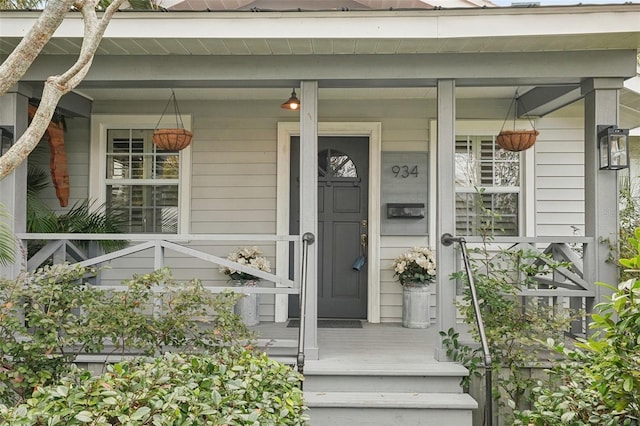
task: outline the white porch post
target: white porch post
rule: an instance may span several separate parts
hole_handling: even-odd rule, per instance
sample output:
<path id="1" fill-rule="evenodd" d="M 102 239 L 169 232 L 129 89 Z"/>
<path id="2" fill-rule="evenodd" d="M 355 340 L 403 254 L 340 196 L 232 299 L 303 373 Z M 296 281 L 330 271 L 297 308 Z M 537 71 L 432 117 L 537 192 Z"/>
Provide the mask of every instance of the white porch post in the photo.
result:
<path id="1" fill-rule="evenodd" d="M 436 213 L 437 269 L 437 322 L 438 330 L 447 330 L 455 326 L 456 322 L 455 292 L 455 283 L 450 280 L 450 275 L 455 272 L 456 262 L 456 253 L 455 246 L 446 247 L 440 242 L 440 238 L 443 233 L 449 233 L 455 236 L 455 122 L 456 118 L 455 97 L 455 80 L 439 80 L 437 84 L 437 115 L 436 192 Z M 436 360 L 447 361 L 446 352 L 440 346 L 436 351 Z"/>
<path id="2" fill-rule="evenodd" d="M 0 181 L 0 201 L 12 217 L 13 233 L 19 233 L 26 232 L 26 196 L 27 164 L 25 160 L 17 169 Z M 14 143 L 26 129 L 28 124 L 27 110 L 30 88 L 18 85 L 4 95 L 0 97 L 0 125 L 13 126 Z M 0 277 L 9 278 L 16 278 L 20 271 L 22 254 L 17 250 L 15 263 L 7 266 L 0 266 Z"/>
<path id="3" fill-rule="evenodd" d="M 589 237 L 595 237 L 595 243 L 588 246 L 585 252 L 585 279 L 591 283 L 598 281 L 617 286 L 618 274 L 616 265 L 607 261 L 609 254 L 609 244 L 599 243 L 600 239 L 609 239 L 614 247 L 617 246 L 619 233 L 618 202 L 618 172 L 607 170 L 599 170 L 597 131 L 597 125 L 617 125 L 619 117 L 619 91 L 623 86 L 623 78 L 592 78 L 582 83 L 582 92 L 585 98 L 585 235 Z M 595 303 L 602 301 L 603 295 L 611 293 L 600 286 L 595 286 Z M 589 311 L 593 306 L 588 306 Z"/>
<path id="4" fill-rule="evenodd" d="M 318 81 L 302 81 L 301 87 L 300 134 L 300 235 L 310 231 L 315 237 L 316 242 L 308 247 L 308 263 L 306 303 L 305 340 L 305 354 L 307 359 L 318 359 L 319 353 L 317 339 L 317 288 L 318 266 L 317 262 L 318 254 L 318 226 L 317 202 L 318 188 L 317 181 L 318 167 L 317 162 L 318 140 Z"/>

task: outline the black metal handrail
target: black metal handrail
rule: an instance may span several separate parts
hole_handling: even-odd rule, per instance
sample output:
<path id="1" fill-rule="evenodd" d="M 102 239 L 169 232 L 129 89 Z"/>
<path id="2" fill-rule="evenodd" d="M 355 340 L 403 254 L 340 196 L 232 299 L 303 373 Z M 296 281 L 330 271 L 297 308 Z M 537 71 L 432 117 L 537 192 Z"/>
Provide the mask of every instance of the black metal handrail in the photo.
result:
<path id="1" fill-rule="evenodd" d="M 466 247 L 466 240 L 462 237 L 454 237 L 448 233 L 444 233 L 441 238 L 441 243 L 445 246 L 451 246 L 455 241 L 459 243 L 471 294 L 477 327 L 484 358 L 485 378 L 485 425 L 492 426 L 493 415 L 492 410 L 493 406 L 492 389 L 492 361 L 481 313 L 476 288 Z"/>
<path id="2" fill-rule="evenodd" d="M 304 373 L 305 353 L 304 354 L 305 335 L 306 305 L 308 266 L 307 268 L 308 254 L 308 247 L 315 242 L 315 238 L 313 234 L 309 232 L 302 235 L 302 249 L 301 270 L 300 293 L 300 309 L 299 307 L 300 317 L 298 335 L 297 371 L 302 374 Z"/>

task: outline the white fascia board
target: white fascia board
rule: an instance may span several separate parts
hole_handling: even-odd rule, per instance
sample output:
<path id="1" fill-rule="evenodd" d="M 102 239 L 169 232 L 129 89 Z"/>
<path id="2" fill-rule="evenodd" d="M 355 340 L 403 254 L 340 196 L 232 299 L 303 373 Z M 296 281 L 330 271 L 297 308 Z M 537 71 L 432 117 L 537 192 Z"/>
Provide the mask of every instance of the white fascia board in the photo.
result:
<path id="1" fill-rule="evenodd" d="M 152 39 L 175 38 L 233 38 L 242 39 L 263 38 L 286 39 L 308 38 L 325 39 L 432 39 L 478 37 L 515 37 L 598 34 L 638 33 L 640 26 L 640 7 L 632 6 L 606 7 L 582 7 L 521 9 L 477 9 L 410 12 L 267 12 L 263 13 L 235 12 L 224 13 L 192 12 L 171 13 L 131 12 L 116 14 L 105 32 L 106 38 L 143 38 Z M 32 12 L 0 12 L 0 37 L 23 37 L 39 14 Z M 83 37 L 83 22 L 80 13 L 70 13 L 55 33 L 54 37 Z"/>

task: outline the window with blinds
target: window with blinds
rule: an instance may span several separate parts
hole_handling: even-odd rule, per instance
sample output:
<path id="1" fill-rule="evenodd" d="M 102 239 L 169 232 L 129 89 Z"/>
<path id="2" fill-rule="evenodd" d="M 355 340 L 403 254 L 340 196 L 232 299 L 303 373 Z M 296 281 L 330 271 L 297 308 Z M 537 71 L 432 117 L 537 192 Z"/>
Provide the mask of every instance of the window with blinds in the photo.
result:
<path id="1" fill-rule="evenodd" d="M 122 231 L 129 233 L 178 233 L 179 193 L 179 152 L 159 150 L 152 142 L 153 129 L 109 129 L 107 133 L 106 171 L 106 201 L 107 209 L 117 212 L 127 219 Z"/>
<path id="2" fill-rule="evenodd" d="M 520 154 L 503 150 L 495 144 L 495 136 L 457 136 L 456 141 L 456 231 L 458 235 L 480 235 L 483 229 L 488 229 L 496 235 L 515 236 L 519 235 L 520 187 Z"/>

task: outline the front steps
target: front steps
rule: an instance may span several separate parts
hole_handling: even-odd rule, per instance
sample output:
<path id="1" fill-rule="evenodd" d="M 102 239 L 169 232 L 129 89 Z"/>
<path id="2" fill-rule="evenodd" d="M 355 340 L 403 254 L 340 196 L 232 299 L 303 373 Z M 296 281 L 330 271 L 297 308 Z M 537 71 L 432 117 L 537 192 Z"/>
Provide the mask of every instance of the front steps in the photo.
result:
<path id="1" fill-rule="evenodd" d="M 406 425 L 419 426 L 472 426 L 472 411 L 477 408 L 477 403 L 467 394 L 463 394 L 459 384 L 461 378 L 468 374 L 467 370 L 455 363 L 430 363 L 415 367 L 399 365 L 345 365 L 328 368 L 322 365 L 322 361 L 309 361 L 305 369 L 304 396 L 311 420 L 311 426 L 361 425 L 374 426 Z"/>

